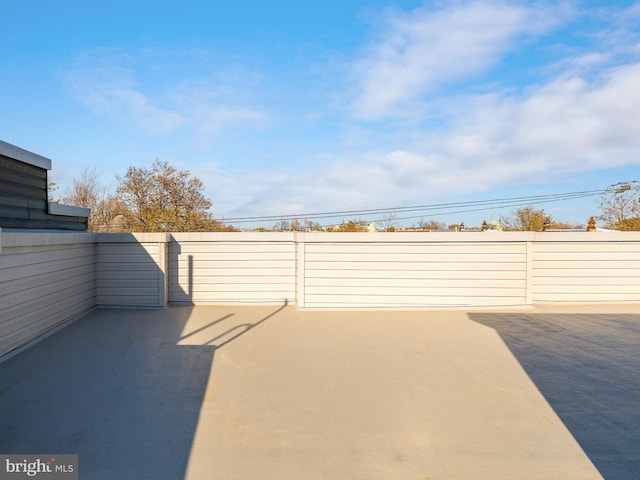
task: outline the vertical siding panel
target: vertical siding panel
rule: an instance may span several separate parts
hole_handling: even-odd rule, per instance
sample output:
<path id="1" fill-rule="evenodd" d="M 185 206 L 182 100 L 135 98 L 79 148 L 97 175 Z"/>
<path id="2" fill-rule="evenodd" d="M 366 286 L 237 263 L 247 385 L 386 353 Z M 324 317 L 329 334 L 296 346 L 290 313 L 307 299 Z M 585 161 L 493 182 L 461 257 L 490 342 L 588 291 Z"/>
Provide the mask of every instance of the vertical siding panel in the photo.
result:
<path id="1" fill-rule="evenodd" d="M 296 247 L 296 298 L 298 307 L 303 308 L 306 306 L 306 295 L 305 291 L 306 279 L 306 274 L 305 265 L 306 261 L 305 252 L 305 242 L 297 242 Z"/>
<path id="2" fill-rule="evenodd" d="M 525 304 L 530 306 L 533 302 L 533 260 L 534 251 L 533 242 L 527 240 L 526 245 L 526 293 Z"/>
<path id="3" fill-rule="evenodd" d="M 166 307 L 168 304 L 168 256 L 169 254 L 168 237 L 164 241 L 159 244 L 159 249 L 157 263 L 158 261 L 158 270 L 159 274 L 157 287 L 159 292 L 159 306 Z"/>

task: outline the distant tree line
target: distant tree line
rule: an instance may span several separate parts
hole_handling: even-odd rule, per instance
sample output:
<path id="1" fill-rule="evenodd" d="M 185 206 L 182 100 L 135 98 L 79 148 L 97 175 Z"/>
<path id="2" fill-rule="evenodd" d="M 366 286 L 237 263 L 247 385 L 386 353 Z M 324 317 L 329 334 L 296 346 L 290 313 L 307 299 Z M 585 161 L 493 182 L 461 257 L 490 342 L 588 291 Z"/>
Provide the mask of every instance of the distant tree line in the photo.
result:
<path id="1" fill-rule="evenodd" d="M 602 193 L 599 204 L 601 214 L 596 217 L 603 223 L 604 228 L 613 230 L 626 231 L 640 231 L 640 182 L 636 181 L 620 182 L 609 187 Z M 585 225 L 570 225 L 563 222 L 559 222 L 554 219 L 543 210 L 537 210 L 530 206 L 515 209 L 510 216 L 500 219 L 506 230 L 541 231 L 546 227 L 552 229 L 585 228 Z"/>
<path id="2" fill-rule="evenodd" d="M 63 203 L 92 209 L 88 227 L 90 231 L 123 232 L 174 232 L 237 231 L 234 227 L 214 219 L 211 212 L 212 202 L 203 195 L 204 183 L 188 171 L 176 169 L 166 161 L 156 159 L 150 168 L 130 166 L 124 175 L 116 177 L 118 183 L 114 192 L 99 184 L 96 168 L 84 169 L 79 178 L 74 179 L 71 186 L 59 200 Z M 601 215 L 597 218 L 604 223 L 604 227 L 617 230 L 640 231 L 640 181 L 616 183 L 604 191 L 599 204 Z M 542 231 L 546 229 L 586 228 L 584 225 L 572 225 L 555 219 L 543 209 L 537 209 L 532 206 L 525 206 L 513 210 L 509 215 L 501 217 L 497 228 L 509 231 Z M 264 227 L 254 229 L 261 231 L 309 231 L 364 232 L 372 230 L 372 224 L 365 220 L 353 219 L 328 227 L 309 220 L 283 219 L 269 229 Z M 465 227 L 461 224 L 448 225 L 433 220 L 422 220 L 412 226 L 412 230 L 433 231 L 461 230 Z M 390 214 L 374 222 L 379 230 L 394 231 L 398 229 L 395 214 Z M 51 198 L 58 187 L 54 182 L 50 182 L 48 188 Z"/>

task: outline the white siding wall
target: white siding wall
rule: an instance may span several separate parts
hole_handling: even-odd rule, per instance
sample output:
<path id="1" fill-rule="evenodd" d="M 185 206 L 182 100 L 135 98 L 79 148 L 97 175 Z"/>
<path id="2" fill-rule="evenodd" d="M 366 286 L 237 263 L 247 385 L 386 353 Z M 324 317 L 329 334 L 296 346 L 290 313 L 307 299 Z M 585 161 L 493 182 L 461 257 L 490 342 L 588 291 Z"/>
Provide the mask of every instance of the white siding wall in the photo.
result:
<path id="1" fill-rule="evenodd" d="M 21 233 L 0 231 L 0 355 L 97 305 L 102 306 L 164 307 L 169 302 L 180 304 L 281 304 L 288 301 L 304 308 L 418 308 L 528 305 L 534 303 L 640 303 L 640 232 L 593 233 L 353 233 L 206 233 L 158 234 Z"/>
<path id="2" fill-rule="evenodd" d="M 50 234 L 1 232 L 0 240 L 0 355 L 41 335 L 52 328 L 85 312 L 95 305 L 94 290 L 94 246 L 92 234 L 82 233 Z"/>
<path id="3" fill-rule="evenodd" d="M 527 262 L 525 241 L 501 242 L 458 241 L 462 236 L 471 241 L 473 234 L 425 234 L 400 233 L 396 234 L 378 234 L 375 242 L 362 242 L 373 234 L 351 235 L 351 242 L 340 242 L 341 234 L 335 234 L 322 243 L 316 242 L 309 236 L 304 246 L 304 285 L 299 288 L 304 291 L 304 307 L 408 308 L 521 305 L 526 303 Z"/>
<path id="4" fill-rule="evenodd" d="M 164 233 L 157 234 L 98 234 L 96 250 L 96 303 L 100 306 L 116 306 L 161 307 L 166 305 L 167 298 L 166 291 L 166 277 L 167 247 L 170 236 Z"/>
<path id="5" fill-rule="evenodd" d="M 169 248 L 169 298 L 172 303 L 183 304 L 278 304 L 295 301 L 296 261 L 294 234 L 286 233 L 194 233 L 172 234 L 173 240 Z"/>
<path id="6" fill-rule="evenodd" d="M 584 303 L 594 302 L 607 303 L 617 303 L 640 302 L 640 241 L 608 241 L 572 242 L 561 241 L 557 242 L 538 242 L 534 244 L 532 276 L 533 303 L 579 302 Z M 601 234 L 593 234 L 592 239 L 596 240 Z"/>

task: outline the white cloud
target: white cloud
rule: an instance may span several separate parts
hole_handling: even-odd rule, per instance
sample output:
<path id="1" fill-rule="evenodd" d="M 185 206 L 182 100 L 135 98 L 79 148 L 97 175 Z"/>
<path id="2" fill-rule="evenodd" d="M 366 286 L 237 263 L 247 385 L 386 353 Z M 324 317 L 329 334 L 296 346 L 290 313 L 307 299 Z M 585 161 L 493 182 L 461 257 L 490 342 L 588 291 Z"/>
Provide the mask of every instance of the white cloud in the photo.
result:
<path id="1" fill-rule="evenodd" d="M 636 87 L 640 72 L 640 63 L 610 70 L 591 83 L 577 77 L 553 81 L 519 98 L 497 98 L 494 103 L 480 106 L 456 124 L 446 138 L 448 146 L 443 153 L 463 166 L 479 163 L 491 169 L 495 175 L 510 180 L 522 180 L 532 174 L 543 174 L 552 177 L 561 172 L 613 167 L 637 162 L 640 151 L 640 139 L 637 134 L 640 124 L 640 92 Z M 432 148 L 439 148 L 430 141 Z M 472 143 L 472 148 L 465 147 Z"/>
<path id="2" fill-rule="evenodd" d="M 366 55 L 355 64 L 354 79 L 358 89 L 352 108 L 357 117 L 368 120 L 378 119 L 394 113 L 399 108 L 429 92 L 448 83 L 467 79 L 489 69 L 507 52 L 514 47 L 514 41 L 521 35 L 539 35 L 555 27 L 567 14 L 566 7 L 525 6 L 501 2 L 456 2 L 437 10 L 424 7 L 406 13 L 393 12 L 388 18 L 386 28 L 380 39 L 370 46 Z"/>
<path id="3" fill-rule="evenodd" d="M 190 125 L 199 143 L 207 144 L 210 140 L 215 139 L 224 131 L 234 128 L 256 128 L 261 129 L 270 124 L 270 117 L 264 110 L 251 106 L 254 102 L 251 95 L 246 93 L 241 86 L 243 80 L 235 78 L 207 78 L 203 80 L 183 82 L 172 91 L 171 98 L 178 110 L 184 112 L 188 116 Z"/>
<path id="4" fill-rule="evenodd" d="M 150 97 L 141 92 L 134 79 L 135 75 L 133 67 L 135 61 L 131 56 L 118 50 L 106 49 L 97 49 L 80 55 L 73 66 L 66 71 L 65 78 L 70 93 L 76 100 L 96 114 L 106 116 L 118 122 L 125 122 L 151 133 L 169 133 L 181 127 L 185 122 L 185 118 L 178 112 L 159 107 Z"/>
<path id="5" fill-rule="evenodd" d="M 549 183 L 584 172 L 640 163 L 640 91 L 637 87 L 640 70 L 640 63 L 610 69 L 594 80 L 561 77 L 519 96 L 492 95 L 468 97 L 457 118 L 453 119 L 448 130 L 414 134 L 417 140 L 396 150 L 362 152 L 347 158 L 334 158 L 303 171 L 265 170 L 246 172 L 224 171 L 222 183 L 212 177 L 210 187 L 215 194 L 216 212 L 223 212 L 227 217 L 239 214 L 289 214 L 313 211 L 344 210 L 422 204 L 447 198 L 462 191 L 470 194 L 530 183 Z"/>
<path id="6" fill-rule="evenodd" d="M 608 65 L 615 64 L 616 58 L 611 52 L 588 52 L 583 54 L 567 57 L 546 68 L 546 71 L 558 73 L 565 77 L 570 77 L 574 76 L 587 75 L 594 71 L 604 68 Z"/>
<path id="7" fill-rule="evenodd" d="M 105 116 L 115 121 L 131 125 L 142 131 L 153 134 L 168 134 L 183 129 L 192 134 L 198 142 L 214 139 L 223 131 L 236 127 L 254 127 L 266 124 L 268 116 L 264 111 L 242 103 L 241 87 L 236 78 L 224 85 L 214 74 L 204 79 L 181 79 L 160 88 L 151 80 L 142 84 L 135 79 L 145 67 L 137 64 L 134 57 L 119 51 L 103 50 L 96 52 L 87 52 L 79 57 L 65 75 L 71 94 L 77 101 L 97 114 Z"/>

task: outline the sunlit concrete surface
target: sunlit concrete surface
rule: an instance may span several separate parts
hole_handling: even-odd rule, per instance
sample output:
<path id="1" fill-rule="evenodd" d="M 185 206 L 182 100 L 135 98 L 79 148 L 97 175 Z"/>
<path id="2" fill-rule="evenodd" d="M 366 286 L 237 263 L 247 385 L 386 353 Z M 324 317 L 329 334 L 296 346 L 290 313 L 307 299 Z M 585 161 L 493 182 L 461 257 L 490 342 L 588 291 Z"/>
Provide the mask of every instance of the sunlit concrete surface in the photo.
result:
<path id="1" fill-rule="evenodd" d="M 80 478 L 103 479 L 336 479 L 610 479 L 638 478 L 640 462 L 639 372 L 640 307 L 602 307 L 601 311 L 570 309 L 537 309 L 509 311 L 344 312 L 298 311 L 292 306 L 248 307 L 197 307 L 150 310 L 97 310 L 0 364 L 0 453 L 77 453 L 80 457 Z"/>

